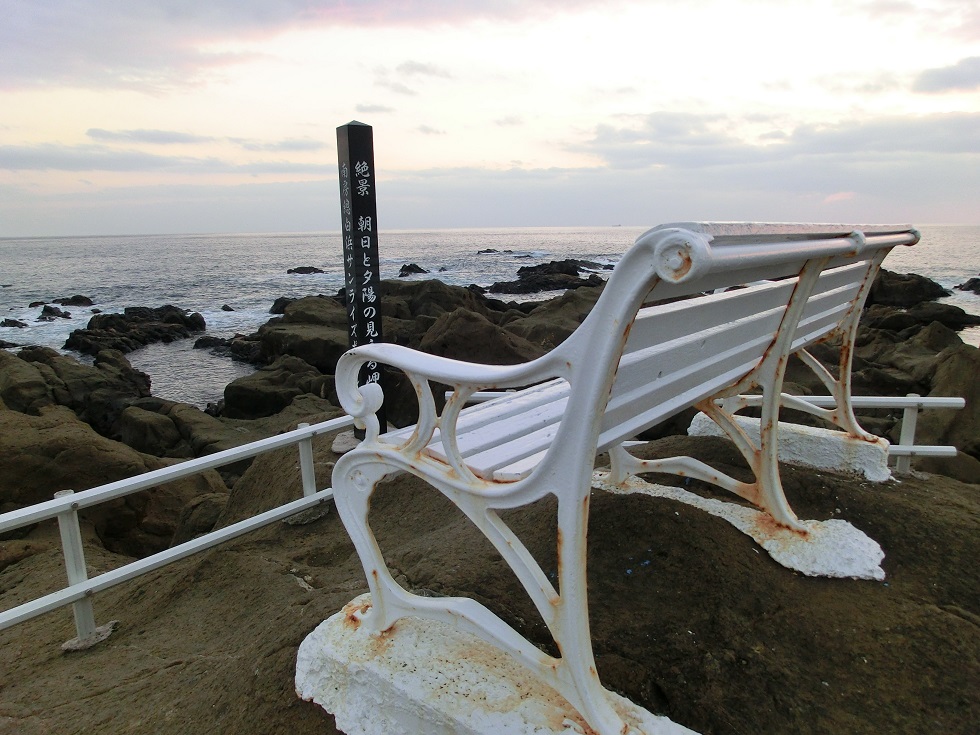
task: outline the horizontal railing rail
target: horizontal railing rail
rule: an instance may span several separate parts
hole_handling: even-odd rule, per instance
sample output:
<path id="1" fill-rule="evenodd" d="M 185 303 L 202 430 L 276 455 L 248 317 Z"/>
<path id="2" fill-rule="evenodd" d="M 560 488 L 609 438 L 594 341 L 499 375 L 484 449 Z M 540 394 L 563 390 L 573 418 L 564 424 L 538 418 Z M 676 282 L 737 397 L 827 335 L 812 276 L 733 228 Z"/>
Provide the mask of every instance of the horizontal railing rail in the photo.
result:
<path id="1" fill-rule="evenodd" d="M 312 448 L 312 437 L 344 430 L 353 426 L 353 417 L 344 416 L 312 425 L 302 424 L 295 430 L 171 466 L 75 493 L 70 490 L 58 492 L 55 499 L 0 515 L 0 533 L 54 518 L 58 519 L 69 585 L 62 589 L 0 613 L 0 631 L 68 604 L 72 604 L 79 644 L 102 639 L 95 625 L 92 603 L 94 594 L 254 530 L 313 508 L 334 496 L 332 488 L 317 490 Z M 87 575 L 78 517 L 78 510 L 291 445 L 298 445 L 303 497 L 168 549 L 89 579 Z"/>

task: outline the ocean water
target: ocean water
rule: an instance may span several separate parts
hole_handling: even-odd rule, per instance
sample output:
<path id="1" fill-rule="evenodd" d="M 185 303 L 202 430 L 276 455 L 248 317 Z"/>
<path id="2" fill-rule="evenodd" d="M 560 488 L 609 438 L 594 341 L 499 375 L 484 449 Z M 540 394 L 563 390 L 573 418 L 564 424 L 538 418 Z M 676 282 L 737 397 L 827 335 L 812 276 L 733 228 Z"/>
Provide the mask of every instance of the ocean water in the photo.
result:
<path id="1" fill-rule="evenodd" d="M 130 306 L 158 306 L 167 304 L 202 313 L 208 325 L 207 333 L 223 337 L 252 332 L 271 317 L 269 310 L 276 298 L 335 293 L 344 284 L 340 233 L 296 233 L 34 238 L 0 239 L 0 321 L 9 317 L 28 324 L 26 328 L 0 327 L 0 339 L 21 345 L 36 344 L 61 349 L 71 330 L 85 327 L 95 308 L 108 313 Z M 430 272 L 409 279 L 437 278 L 453 285 L 489 285 L 496 281 L 514 280 L 519 267 L 571 257 L 612 265 L 647 227 L 520 228 L 381 231 L 380 238 L 382 278 L 396 278 L 403 263 L 415 263 Z M 192 348 L 194 339 L 146 347 L 128 355 L 133 365 L 151 375 L 153 394 L 202 406 L 219 399 L 226 384 L 254 368 Z M 950 288 L 980 273 L 980 226 L 922 226 L 922 242 L 911 248 L 895 248 L 884 262 L 887 270 L 920 273 Z M 72 318 L 37 322 L 41 309 L 28 304 L 76 295 L 89 296 L 95 307 L 64 307 Z M 945 300 L 980 315 L 980 295 L 956 291 Z M 307 275 L 287 274 L 287 269 L 313 265 L 325 273 Z M 980 328 L 960 332 L 966 342 L 980 345 Z M 526 296 L 501 296 L 507 300 L 544 299 L 549 293 Z"/>

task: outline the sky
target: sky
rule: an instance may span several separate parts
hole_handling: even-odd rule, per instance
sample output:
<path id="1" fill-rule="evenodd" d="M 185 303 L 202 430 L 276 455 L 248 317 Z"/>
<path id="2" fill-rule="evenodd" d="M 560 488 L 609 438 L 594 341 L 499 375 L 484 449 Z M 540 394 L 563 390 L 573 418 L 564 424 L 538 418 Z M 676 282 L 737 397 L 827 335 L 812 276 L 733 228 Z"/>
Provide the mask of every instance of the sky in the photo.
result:
<path id="1" fill-rule="evenodd" d="M 980 2 L 969 0 L 186 0 L 0 0 L 0 237 L 216 232 L 337 231 L 340 225 L 335 128 L 355 120 L 374 128 L 379 229 L 638 225 L 687 220 L 731 220 L 980 224 Z"/>

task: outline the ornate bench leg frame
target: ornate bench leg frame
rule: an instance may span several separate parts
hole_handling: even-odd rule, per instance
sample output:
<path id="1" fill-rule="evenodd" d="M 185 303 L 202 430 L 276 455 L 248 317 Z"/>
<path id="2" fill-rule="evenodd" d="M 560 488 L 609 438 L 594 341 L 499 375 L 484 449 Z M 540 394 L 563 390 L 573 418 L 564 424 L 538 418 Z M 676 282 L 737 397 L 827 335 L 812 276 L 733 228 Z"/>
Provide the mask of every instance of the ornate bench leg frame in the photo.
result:
<path id="1" fill-rule="evenodd" d="M 841 337 L 840 380 L 835 380 L 829 372 L 805 350 L 797 350 L 801 358 L 821 379 L 836 398 L 837 408 L 832 410 L 820 409 L 781 393 L 786 368 L 796 330 L 812 290 L 827 263 L 826 259 L 810 261 L 802 270 L 774 341 L 761 363 L 738 383 L 698 403 L 697 407 L 724 430 L 749 464 L 756 480 L 751 483 L 741 482 L 691 457 L 677 457 L 658 460 L 637 460 L 620 445 L 610 451 L 611 481 L 621 484 L 630 476 L 646 472 L 660 472 L 681 474 L 717 485 L 747 500 L 768 513 L 778 523 L 805 535 L 807 531 L 790 507 L 783 490 L 778 469 L 778 418 L 781 405 L 802 409 L 831 420 L 850 434 L 869 441 L 878 441 L 856 423 L 850 401 L 850 367 L 860 310 L 855 305 L 862 304 L 884 254 L 878 256 L 854 300 L 851 310 L 835 333 Z M 744 406 L 736 396 L 761 386 L 763 398 L 758 447 L 736 421 L 733 415 Z"/>
<path id="2" fill-rule="evenodd" d="M 591 482 L 574 496 L 563 496 L 558 503 L 560 595 L 524 545 L 498 515 L 490 499 L 458 489 L 458 485 L 440 478 L 441 468 L 429 462 L 428 472 L 422 473 L 391 456 L 379 461 L 378 446 L 354 449 L 338 461 L 333 478 L 337 508 L 362 561 L 372 597 L 372 608 L 364 613 L 360 623 L 379 636 L 391 629 L 398 619 L 409 615 L 448 623 L 477 636 L 513 656 L 569 701 L 600 735 L 621 735 L 629 730 L 607 700 L 595 668 L 588 617 L 586 571 L 586 530 Z M 454 502 L 487 537 L 518 577 L 552 634 L 562 654 L 561 659 L 545 654 L 480 603 L 466 597 L 426 598 L 408 592 L 393 579 L 367 520 L 370 498 L 380 479 L 402 470 L 410 471 L 426 480 Z M 517 498 L 496 498 L 502 507 L 524 504 Z"/>

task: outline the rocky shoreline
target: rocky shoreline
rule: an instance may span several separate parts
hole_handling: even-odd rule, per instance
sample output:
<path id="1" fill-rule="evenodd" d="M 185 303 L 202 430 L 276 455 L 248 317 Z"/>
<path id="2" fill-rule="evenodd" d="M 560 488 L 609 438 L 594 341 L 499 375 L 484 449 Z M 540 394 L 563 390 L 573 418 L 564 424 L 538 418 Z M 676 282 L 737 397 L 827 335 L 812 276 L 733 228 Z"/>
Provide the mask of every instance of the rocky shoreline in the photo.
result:
<path id="1" fill-rule="evenodd" d="M 59 489 L 81 490 L 282 432 L 302 421 L 313 422 L 341 415 L 333 387 L 335 362 L 348 347 L 343 295 L 306 297 L 277 305 L 281 312 L 253 333 L 217 344 L 201 341 L 201 348 L 218 349 L 257 366 L 256 372 L 227 385 L 222 403 L 206 410 L 154 397 L 147 376 L 132 368 L 123 353 L 148 335 L 161 341 L 200 331 L 204 321 L 175 307 L 95 316 L 76 343 L 96 360 L 88 366 L 50 348 L 28 347 L 15 353 L 0 349 L 0 513 L 49 499 Z M 917 459 L 914 467 L 936 479 L 906 482 L 908 492 L 927 492 L 924 487 L 969 488 L 980 482 L 980 350 L 962 342 L 955 331 L 980 320 L 956 308 L 934 302 L 939 295 L 928 280 L 884 272 L 872 291 L 862 321 L 854 362 L 854 393 L 862 395 L 959 395 L 967 399 L 967 410 L 928 411 L 920 415 L 917 444 L 955 444 L 960 450 L 956 459 Z M 586 282 L 556 298 L 537 303 L 509 303 L 435 280 L 386 281 L 382 309 L 385 339 L 447 357 L 502 365 L 536 358 L 566 338 L 589 312 L 605 282 L 581 278 Z M 299 496 L 294 455 L 278 454 L 139 493 L 82 513 L 90 561 L 141 557 L 243 517 L 266 503 Z M 323 598 L 307 623 L 364 584 L 356 559 L 334 517 L 329 534 L 318 538 L 315 527 L 280 550 L 239 559 L 243 572 L 276 587 L 257 567 L 267 553 L 298 570 L 340 564 L 348 581 Z M 11 607 L 29 587 L 26 576 L 58 579 L 57 546 L 51 542 L 52 525 L 42 524 L 0 538 L 0 593 Z M 425 581 L 424 556 L 442 557 L 442 547 L 413 546 L 430 523 L 444 523 L 446 508 L 424 504 L 407 514 L 421 525 L 389 531 L 405 546 L 402 570 L 416 585 L 432 589 L 450 582 Z M 634 659 L 610 643 L 600 644 L 602 676 L 654 709 L 671 686 L 661 680 L 643 696 L 618 670 Z M 25 715 L 27 704 L 11 705 L 11 680 L 0 672 L 0 730 L 10 716 L 28 732 L 44 732 L 45 714 Z M 392 374 L 385 388 L 390 400 L 389 421 L 400 426 L 414 421 L 414 389 Z M 25 671 L 40 664 L 33 646 L 15 645 L 17 628 L 0 636 L 6 658 Z M 899 413 L 877 410 L 858 415 L 865 427 L 896 442 Z M 684 436 L 688 413 L 645 435 L 655 444 L 693 442 Z M 801 393 L 824 393 L 822 386 L 800 363 L 789 366 L 787 390 Z M 821 487 L 833 486 L 839 504 L 861 505 L 854 480 L 822 478 Z M 159 574 L 157 583 L 191 594 L 178 580 L 208 562 L 198 560 Z M 707 732 L 736 732 L 725 721 L 751 722 L 747 714 L 728 712 L 721 703 Z M 326 717 L 304 710 L 283 719 L 304 731 L 296 722 L 317 723 L 320 732 L 333 732 Z M 692 443 L 691 453 L 707 452 L 726 464 L 735 460 L 713 439 Z M 793 470 L 791 484 L 808 498 L 814 492 L 811 475 Z M 120 592 L 119 603 L 155 617 L 162 612 Z M 275 697 L 277 718 L 291 708 L 287 682 Z M 333 455 L 324 446 L 317 449 L 318 472 L 326 478 Z M 48 662 L 52 679 L 75 665 L 58 660 Z M 834 351 L 830 344 L 816 348 L 816 357 L 831 363 Z M 233 574 L 230 557 L 215 552 L 224 574 Z M 974 593 L 972 570 L 956 605 Z M 253 600 L 256 608 L 276 617 L 270 602 Z M 116 724 L 105 732 L 153 731 Z M 975 504 L 961 507 L 974 524 L 978 518 Z M 261 732 L 296 731 L 265 722 Z M 742 653 L 720 666 L 738 668 Z M 408 484 L 408 497 L 429 497 Z M 286 531 L 276 528 L 260 538 L 277 538 Z M 24 626 L 35 634 L 42 627 L 35 621 Z M 875 728 L 854 727 L 853 732 L 876 732 Z M 778 722 L 797 722 L 788 714 Z M 977 676 L 975 665 L 964 676 Z"/>

